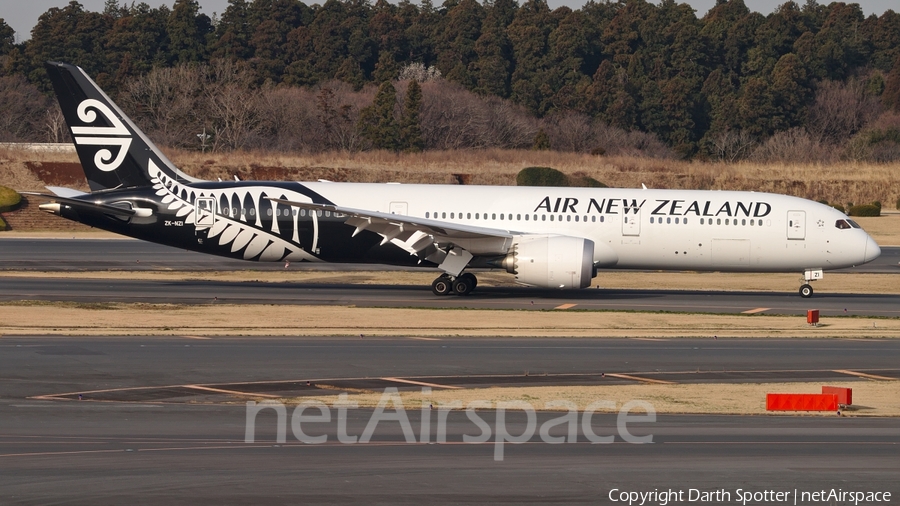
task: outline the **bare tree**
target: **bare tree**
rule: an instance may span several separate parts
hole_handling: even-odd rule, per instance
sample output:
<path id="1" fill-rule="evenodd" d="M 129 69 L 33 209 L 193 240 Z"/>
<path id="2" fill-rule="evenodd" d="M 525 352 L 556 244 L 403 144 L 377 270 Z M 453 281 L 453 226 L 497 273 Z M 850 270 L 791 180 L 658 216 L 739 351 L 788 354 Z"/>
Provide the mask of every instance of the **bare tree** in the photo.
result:
<path id="1" fill-rule="evenodd" d="M 444 81 L 433 81 L 423 84 L 423 104 L 421 114 L 422 133 L 427 149 L 455 149 L 490 146 L 490 140 L 484 136 L 488 122 L 488 116 L 481 100 L 474 94 L 455 84 Z"/>
<path id="2" fill-rule="evenodd" d="M 627 131 L 621 128 L 607 124 L 601 121 L 596 121 L 593 126 L 596 148 L 602 149 L 607 155 L 622 156 L 629 156 L 668 159 L 676 158 L 673 150 L 667 146 L 657 137 L 653 134 L 636 131 Z"/>
<path id="3" fill-rule="evenodd" d="M 120 95 L 120 102 L 134 120 L 156 141 L 169 146 L 193 148 L 198 145 L 196 135 L 204 129 L 198 113 L 202 110 L 199 103 L 202 92 L 205 71 L 196 65 L 183 64 L 172 68 L 156 68 L 131 82 Z"/>
<path id="4" fill-rule="evenodd" d="M 525 149 L 531 146 L 534 138 L 540 128 L 538 120 L 527 112 L 522 106 L 515 105 L 510 101 L 491 96 L 483 99 L 486 106 L 487 120 L 485 126 L 485 137 L 490 140 L 491 144 L 484 147 L 495 147 L 509 149 Z"/>
<path id="5" fill-rule="evenodd" d="M 557 150 L 577 152 L 588 152 L 594 148 L 594 133 L 591 118 L 586 115 L 570 111 L 566 111 L 554 114 L 544 119 L 544 128 L 550 138 L 551 146 Z"/>
<path id="6" fill-rule="evenodd" d="M 755 161 L 769 163 L 773 162 L 796 163 L 808 163 L 832 161 L 835 157 L 833 150 L 816 136 L 810 134 L 806 129 L 799 127 L 777 133 L 768 139 L 753 151 L 751 158 Z"/>
<path id="7" fill-rule="evenodd" d="M 858 79 L 852 79 L 846 82 L 826 81 L 819 83 L 816 90 L 815 100 L 809 109 L 809 119 L 808 124 L 811 132 L 828 142 L 837 143 L 845 141 L 871 121 L 881 112 L 881 104 L 877 97 L 867 94 L 865 88 L 865 82 Z"/>
<path id="8" fill-rule="evenodd" d="M 45 112 L 43 129 L 45 134 L 46 141 L 52 143 L 57 143 L 70 142 L 71 138 L 63 115 L 61 110 L 57 104 L 52 104 Z"/>
<path id="9" fill-rule="evenodd" d="M 433 66 L 426 67 L 423 63 L 415 62 L 407 65 L 402 68 L 399 73 L 398 80 L 400 81 L 415 80 L 421 83 L 438 80 L 442 77 L 440 70 Z"/>
<path id="10" fill-rule="evenodd" d="M 712 154 L 716 159 L 730 163 L 747 158 L 752 152 L 756 144 L 755 138 L 744 130 L 727 130 L 712 137 L 710 147 Z"/>
<path id="11" fill-rule="evenodd" d="M 216 60 L 203 70 L 209 71 L 203 87 L 203 124 L 211 126 L 213 151 L 240 149 L 246 147 L 260 127 L 260 110 L 259 103 L 260 91 L 252 86 L 252 75 L 246 69 L 226 60 Z"/>
<path id="12" fill-rule="evenodd" d="M 20 75 L 0 76 L 0 132 L 0 141 L 15 142 L 40 141 L 44 116 L 51 107 L 50 100 L 45 96 L 33 85 Z"/>
<path id="13" fill-rule="evenodd" d="M 313 151 L 325 141 L 316 119 L 313 102 L 314 96 L 311 90 L 303 88 L 269 86 L 261 89 L 258 105 L 261 122 L 254 147 L 283 151 Z"/>

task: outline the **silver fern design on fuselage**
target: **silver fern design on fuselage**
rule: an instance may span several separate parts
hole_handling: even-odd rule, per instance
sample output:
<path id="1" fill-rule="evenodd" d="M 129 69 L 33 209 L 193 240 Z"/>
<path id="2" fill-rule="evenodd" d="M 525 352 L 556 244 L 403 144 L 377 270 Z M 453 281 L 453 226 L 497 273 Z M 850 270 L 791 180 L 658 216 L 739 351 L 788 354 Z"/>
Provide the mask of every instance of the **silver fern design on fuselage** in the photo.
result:
<path id="1" fill-rule="evenodd" d="M 216 240 L 219 247 L 229 249 L 231 254 L 240 253 L 244 260 L 275 261 L 322 261 L 301 247 L 300 242 L 297 213 L 290 213 L 294 230 L 291 239 L 287 240 L 280 235 L 278 215 L 274 215 L 279 208 L 274 202 L 266 200 L 265 195 L 275 195 L 283 199 L 306 199 L 304 195 L 281 188 L 261 186 L 214 189 L 204 189 L 177 182 L 161 170 L 151 160 L 148 166 L 155 193 L 170 212 L 175 211 L 175 218 L 183 218 L 185 226 L 192 225 L 198 230 L 207 230 L 205 241 Z M 213 209 L 214 223 L 207 227 L 197 226 L 197 201 L 204 198 L 213 199 L 216 204 Z M 271 213 L 271 230 L 265 230 L 263 222 L 263 212 Z M 238 202 L 242 204 L 236 207 L 217 205 L 224 199 L 227 203 Z M 249 197 L 251 204 L 248 208 L 243 205 Z"/>

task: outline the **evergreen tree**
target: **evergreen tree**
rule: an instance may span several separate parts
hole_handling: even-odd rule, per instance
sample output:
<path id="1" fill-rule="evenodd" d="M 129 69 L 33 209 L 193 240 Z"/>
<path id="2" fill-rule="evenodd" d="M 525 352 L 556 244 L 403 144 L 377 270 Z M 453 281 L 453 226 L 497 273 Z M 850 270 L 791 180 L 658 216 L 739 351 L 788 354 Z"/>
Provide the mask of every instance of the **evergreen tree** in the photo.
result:
<path id="1" fill-rule="evenodd" d="M 862 28 L 865 38 L 872 47 L 872 52 L 870 60 L 872 66 L 881 71 L 888 72 L 896 59 L 900 56 L 900 13 L 889 10 L 879 17 L 871 16 L 864 21 Z"/>
<path id="2" fill-rule="evenodd" d="M 110 83 L 110 69 L 107 64 L 103 44 L 107 33 L 112 23 L 112 18 L 95 12 L 86 12 L 80 3 L 74 0 L 62 8 L 52 8 L 40 16 L 37 24 L 32 31 L 32 37 L 25 45 L 25 70 L 28 79 L 46 91 L 52 89 L 43 65 L 49 60 L 61 60 L 77 64 L 86 70 L 100 85 L 113 87 L 115 83 Z"/>
<path id="3" fill-rule="evenodd" d="M 541 110 L 552 111 L 576 110 L 584 104 L 587 90 L 592 80 L 586 72 L 590 62 L 594 60 L 595 54 L 601 50 L 595 43 L 599 38 L 599 34 L 581 11 L 570 11 L 560 8 L 554 14 L 562 17 L 559 23 L 548 37 L 547 73 L 545 83 L 551 91 Z"/>
<path id="4" fill-rule="evenodd" d="M 368 35 L 368 19 L 371 12 L 364 0 L 328 0 L 315 11 L 313 19 L 308 25 L 300 26 L 289 35 L 288 46 L 288 56 L 292 62 L 285 71 L 290 75 L 285 80 L 292 84 L 312 84 L 332 78 L 340 79 L 352 84 L 359 90 L 373 72 L 375 65 L 376 47 Z"/>
<path id="5" fill-rule="evenodd" d="M 114 78 L 120 90 L 130 78 L 148 72 L 156 65 L 164 64 L 167 60 L 168 42 L 166 25 L 170 12 L 166 6 L 153 9 L 143 3 L 127 10 L 125 14 L 116 19 L 106 38 L 105 48 L 110 66 L 115 71 Z"/>
<path id="6" fill-rule="evenodd" d="M 770 75 L 776 64 L 782 56 L 793 51 L 794 44 L 807 29 L 804 23 L 804 17 L 796 3 L 789 1 L 780 6 L 777 11 L 769 15 L 756 31 L 754 38 L 754 47 L 748 51 L 748 58 L 743 70 L 746 75 L 761 76 L 766 76 Z"/>
<path id="7" fill-rule="evenodd" d="M 771 78 L 771 92 L 775 113 L 772 117 L 772 127 L 776 130 L 785 130 L 800 125 L 805 116 L 807 106 L 813 97 L 812 89 L 808 81 L 806 71 L 796 54 L 789 53 L 781 58 L 773 70 Z"/>
<path id="8" fill-rule="evenodd" d="M 736 122 L 739 123 L 741 129 L 746 131 L 750 135 L 754 137 L 763 137 L 771 135 L 774 131 L 772 119 L 776 113 L 773 97 L 765 79 L 754 77 L 750 77 L 741 89 L 740 96 L 737 102 L 737 113 Z"/>
<path id="9" fill-rule="evenodd" d="M 546 80 L 548 37 L 553 28 L 551 12 L 545 0 L 527 0 L 516 12 L 515 16 L 507 31 L 512 45 L 514 68 L 511 78 L 511 98 L 534 113 L 540 114 L 547 112 L 541 108 L 545 105 L 545 94 L 541 89 Z"/>
<path id="10" fill-rule="evenodd" d="M 0 18 L 0 57 L 8 54 L 14 48 L 15 42 L 15 31 L 7 24 L 3 18 Z"/>
<path id="11" fill-rule="evenodd" d="M 251 58 L 252 52 L 249 42 L 252 33 L 249 18 L 249 7 L 246 0 L 229 0 L 229 4 L 219 20 L 215 30 L 215 36 L 210 47 L 210 55 L 215 58 L 225 58 L 233 60 Z"/>
<path id="12" fill-rule="evenodd" d="M 481 34 L 475 42 L 474 50 L 477 58 L 469 65 L 469 74 L 474 81 L 474 91 L 481 94 L 508 97 L 510 92 L 510 74 L 512 66 L 512 52 L 511 43 L 507 34 L 507 28 L 514 16 L 517 6 L 514 0 L 498 0 L 486 6 L 486 14 L 482 26 Z"/>
<path id="13" fill-rule="evenodd" d="M 449 8 L 443 18 L 435 37 L 437 59 L 436 66 L 448 80 L 457 82 L 470 89 L 475 88 L 475 80 L 469 73 L 470 64 L 477 59 L 476 42 L 480 36 L 484 12 L 480 4 L 475 0 L 461 0 L 456 4 Z"/>
<path id="14" fill-rule="evenodd" d="M 396 90 L 390 81 L 385 81 L 380 85 L 372 104 L 361 111 L 358 125 L 361 135 L 369 141 L 375 149 L 397 151 L 400 146 L 400 130 L 394 115 L 394 110 L 396 103 Z"/>
<path id="15" fill-rule="evenodd" d="M 399 148 L 406 152 L 418 152 L 424 150 L 424 141 L 422 137 L 421 126 L 419 115 L 422 103 L 422 88 L 416 80 L 410 80 L 407 87 L 403 115 L 400 126 Z"/>
<path id="16" fill-rule="evenodd" d="M 169 40 L 169 58 L 172 63 L 200 62 L 205 60 L 207 37 L 212 31 L 211 21 L 209 17 L 199 12 L 199 5 L 197 0 L 176 0 L 167 22 L 167 32 Z"/>
<path id="17" fill-rule="evenodd" d="M 369 36 L 377 49 L 378 59 L 372 77 L 375 82 L 382 82 L 388 80 L 396 79 L 400 68 L 399 62 L 406 59 L 409 51 L 406 30 L 411 22 L 409 9 L 410 5 L 404 6 L 403 11 L 407 16 L 401 15 L 401 9 L 386 0 L 378 0 L 374 7 L 374 11 L 367 28 Z"/>
<path id="18" fill-rule="evenodd" d="M 533 141 L 532 146 L 532 150 L 539 151 L 551 150 L 551 145 L 549 137 L 542 127 L 536 135 Z"/>

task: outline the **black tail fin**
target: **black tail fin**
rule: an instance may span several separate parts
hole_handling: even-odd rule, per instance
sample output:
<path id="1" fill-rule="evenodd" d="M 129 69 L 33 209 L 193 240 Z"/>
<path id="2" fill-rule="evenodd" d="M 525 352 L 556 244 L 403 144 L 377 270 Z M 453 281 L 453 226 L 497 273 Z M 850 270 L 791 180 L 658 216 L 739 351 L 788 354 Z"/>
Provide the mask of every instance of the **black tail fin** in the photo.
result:
<path id="1" fill-rule="evenodd" d="M 61 109 L 73 139 L 84 171 L 92 191 L 120 188 L 148 186 L 152 184 L 149 168 L 151 164 L 174 179 L 183 182 L 199 181 L 179 171 L 112 101 L 80 67 L 64 63 L 48 62 L 46 68 L 53 85 Z"/>

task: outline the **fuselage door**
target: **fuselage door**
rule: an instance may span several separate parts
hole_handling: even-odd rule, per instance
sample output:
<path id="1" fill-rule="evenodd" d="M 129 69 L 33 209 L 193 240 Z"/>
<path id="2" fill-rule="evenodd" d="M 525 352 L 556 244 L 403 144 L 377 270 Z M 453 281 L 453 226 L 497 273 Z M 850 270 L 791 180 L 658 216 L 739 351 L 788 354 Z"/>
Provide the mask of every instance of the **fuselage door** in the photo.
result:
<path id="1" fill-rule="evenodd" d="M 404 215 L 408 215 L 408 202 L 391 202 L 390 205 L 389 210 L 391 214 Z"/>
<path id="2" fill-rule="evenodd" d="M 805 211 L 788 211 L 787 218 L 787 239 L 792 240 L 805 240 Z"/>
<path id="3" fill-rule="evenodd" d="M 639 207 L 635 208 L 630 208 L 626 207 L 622 209 L 622 232 L 623 236 L 639 236 L 641 227 L 641 211 Z"/>
<path id="4" fill-rule="evenodd" d="M 200 197 L 196 199 L 195 206 L 195 230 L 207 229 L 215 224 L 216 214 L 216 199 L 209 197 Z"/>

